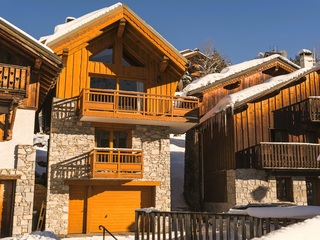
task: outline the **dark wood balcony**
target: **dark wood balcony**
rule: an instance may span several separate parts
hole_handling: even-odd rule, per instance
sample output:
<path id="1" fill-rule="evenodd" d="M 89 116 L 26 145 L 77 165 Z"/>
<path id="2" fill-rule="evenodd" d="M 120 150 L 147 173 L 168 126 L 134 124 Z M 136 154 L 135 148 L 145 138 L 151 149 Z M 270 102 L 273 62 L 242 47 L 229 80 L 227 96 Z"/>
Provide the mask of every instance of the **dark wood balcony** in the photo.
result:
<path id="1" fill-rule="evenodd" d="M 312 96 L 301 103 L 304 103 L 300 106 L 302 106 L 302 113 L 303 111 L 302 120 L 304 121 L 319 122 L 320 124 L 320 96 Z"/>
<path id="2" fill-rule="evenodd" d="M 134 179 L 143 177 L 143 151 L 135 149 L 126 149 L 104 148 L 96 148 L 89 154 L 90 176 L 92 178 L 105 178 Z"/>
<path id="3" fill-rule="evenodd" d="M 320 144 L 303 143 L 275 142 L 264 142 L 257 146 L 256 146 L 255 150 L 257 163 L 257 167 L 262 169 L 285 170 L 320 170 Z"/>
<path id="4" fill-rule="evenodd" d="M 140 92 L 121 91 L 98 89 L 83 89 L 79 97 L 79 103 L 80 121 L 87 121 L 102 122 L 125 123 L 132 124 L 133 119 L 135 124 L 138 124 L 168 126 L 172 128 L 173 133 L 180 133 L 184 132 L 195 125 L 198 121 L 198 109 L 199 99 L 192 97 L 170 96 L 151 94 Z"/>
<path id="5" fill-rule="evenodd" d="M 30 67 L 11 65 L 0 63 L 0 94 L 10 94 L 16 96 L 21 96 L 22 98 L 26 97 L 28 87 L 30 80 Z"/>

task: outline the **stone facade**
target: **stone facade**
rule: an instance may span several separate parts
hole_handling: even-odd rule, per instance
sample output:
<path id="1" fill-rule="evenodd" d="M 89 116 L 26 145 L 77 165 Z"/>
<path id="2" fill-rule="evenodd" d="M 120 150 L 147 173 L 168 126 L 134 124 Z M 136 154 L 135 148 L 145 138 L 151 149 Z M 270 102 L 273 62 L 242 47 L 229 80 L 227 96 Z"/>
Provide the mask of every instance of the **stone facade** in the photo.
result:
<path id="1" fill-rule="evenodd" d="M 249 169 L 239 169 L 235 170 L 228 170 L 226 175 L 227 177 L 227 195 L 228 203 L 206 203 L 206 210 L 217 212 L 228 211 L 232 206 L 237 205 L 245 205 L 251 203 L 265 203 L 278 202 L 277 198 L 276 177 L 271 175 L 268 175 L 266 171 L 261 170 Z M 293 203 L 299 205 L 307 205 L 307 197 L 305 177 L 294 176 L 292 177 L 293 185 Z"/>
<path id="2" fill-rule="evenodd" d="M 64 179 L 81 178 L 88 179 L 88 170 L 87 159 L 88 153 L 94 148 L 94 138 L 95 128 L 91 126 L 91 122 L 78 122 L 75 109 L 76 103 L 73 99 L 68 100 L 54 99 L 51 126 L 51 131 L 49 149 L 48 176 L 48 186 L 46 216 L 46 230 L 51 231 L 63 235 L 68 233 L 68 214 L 69 186 L 64 184 Z M 144 159 L 144 167 L 143 178 L 135 181 L 160 181 L 160 186 L 156 186 L 155 206 L 157 209 L 166 211 L 170 210 L 170 139 L 168 127 L 150 126 L 144 126 L 138 125 L 132 132 L 132 149 L 143 149 Z"/>
<path id="3" fill-rule="evenodd" d="M 16 150 L 17 154 L 16 156 L 17 160 L 16 169 L 0 169 L 0 175 L 7 176 L 17 176 L 15 192 L 14 209 L 13 216 L 13 220 L 12 237 L 30 233 L 32 230 L 33 206 L 34 189 L 35 173 L 35 147 L 28 145 L 17 145 Z"/>

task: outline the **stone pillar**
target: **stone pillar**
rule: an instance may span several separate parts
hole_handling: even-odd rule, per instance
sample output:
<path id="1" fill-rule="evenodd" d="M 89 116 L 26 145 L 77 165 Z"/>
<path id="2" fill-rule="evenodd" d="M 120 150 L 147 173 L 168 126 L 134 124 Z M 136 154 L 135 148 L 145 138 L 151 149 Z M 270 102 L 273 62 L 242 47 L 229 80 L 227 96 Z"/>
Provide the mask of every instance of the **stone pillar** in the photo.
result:
<path id="1" fill-rule="evenodd" d="M 160 181 L 160 186 L 156 187 L 156 202 L 155 206 L 158 210 L 165 211 L 170 211 L 171 203 L 170 180 L 170 140 L 169 129 L 168 127 L 154 126 L 141 125 L 137 125 L 135 130 L 133 131 L 132 148 L 143 149 L 144 155 L 144 173 L 143 180 L 149 180 Z"/>
<path id="2" fill-rule="evenodd" d="M 13 171 L 13 169 L 10 174 L 16 174 L 22 177 L 16 181 L 16 187 L 14 207 L 13 222 L 12 236 L 17 236 L 29 233 L 31 233 L 32 229 L 33 207 L 34 188 L 35 180 L 35 147 L 28 145 L 17 145 L 17 169 Z"/>
<path id="3" fill-rule="evenodd" d="M 90 122 L 79 122 L 75 112 L 76 101 L 73 99 L 54 99 L 51 126 L 48 165 L 47 203 L 46 210 L 46 225 L 45 229 L 61 235 L 68 233 L 68 213 L 69 191 L 69 186 L 64 184 L 64 179 L 88 177 L 87 160 L 88 152 L 92 150 L 94 146 L 94 128 L 92 128 Z M 83 167 L 78 167 L 72 168 L 77 165 L 81 165 Z"/>
<path id="4" fill-rule="evenodd" d="M 304 177 L 294 176 L 296 177 L 292 177 L 293 185 L 293 199 L 295 204 L 300 205 L 307 205 L 307 191 L 305 177 Z"/>

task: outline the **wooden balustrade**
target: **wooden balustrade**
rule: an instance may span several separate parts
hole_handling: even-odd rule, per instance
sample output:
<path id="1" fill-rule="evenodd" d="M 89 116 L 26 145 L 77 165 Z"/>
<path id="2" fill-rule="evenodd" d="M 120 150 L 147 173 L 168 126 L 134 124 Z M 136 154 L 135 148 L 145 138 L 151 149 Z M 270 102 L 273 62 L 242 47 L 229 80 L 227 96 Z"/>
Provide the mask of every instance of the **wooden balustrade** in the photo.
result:
<path id="1" fill-rule="evenodd" d="M 320 122 L 320 96 L 312 96 L 308 98 L 300 103 L 302 114 L 302 118 L 301 120 L 303 121 Z"/>
<path id="2" fill-rule="evenodd" d="M 296 169 L 307 170 L 320 170 L 320 161 L 318 160 L 320 153 L 320 144 L 302 143 L 276 142 L 264 142 L 256 147 L 256 154 L 258 154 L 258 160 L 257 167 L 264 169 L 277 169 L 292 170 Z"/>
<path id="3" fill-rule="evenodd" d="M 30 67 L 19 66 L 13 65 L 4 64 L 0 63 L 0 91 L 2 91 L 6 93 L 13 93 L 26 94 L 28 85 L 29 85 L 30 79 Z"/>
<path id="4" fill-rule="evenodd" d="M 105 148 L 96 148 L 89 154 L 90 174 L 92 178 L 143 178 L 143 151 L 135 149 L 127 149 Z"/>
<path id="5" fill-rule="evenodd" d="M 174 118 L 172 117 L 198 118 L 198 114 L 197 110 L 199 102 L 197 98 L 190 97 L 170 96 L 151 94 L 140 92 L 122 91 L 98 89 L 83 89 L 79 98 L 80 104 L 79 104 L 82 115 L 101 115 L 106 116 L 106 114 L 116 114 L 114 113 L 123 114 L 139 114 L 143 118 L 146 116 L 150 116 L 161 115 L 159 116 Z"/>
<path id="6" fill-rule="evenodd" d="M 202 212 L 162 212 L 150 209 L 142 209 L 140 210 L 136 210 L 135 227 L 135 239 L 145 240 L 146 239 L 180 239 L 178 240 L 189 239 L 251 239 L 255 237 L 260 237 L 274 230 L 302 221 L 304 219 L 271 218 L 257 218 L 246 215 L 234 214 L 218 214 Z"/>

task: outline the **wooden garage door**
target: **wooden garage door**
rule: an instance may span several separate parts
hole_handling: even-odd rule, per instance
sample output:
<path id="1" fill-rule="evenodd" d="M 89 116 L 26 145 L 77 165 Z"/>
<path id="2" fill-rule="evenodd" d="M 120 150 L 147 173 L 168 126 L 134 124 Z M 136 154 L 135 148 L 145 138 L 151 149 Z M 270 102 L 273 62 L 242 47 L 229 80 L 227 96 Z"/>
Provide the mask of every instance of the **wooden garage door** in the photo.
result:
<path id="1" fill-rule="evenodd" d="M 123 232 L 134 231 L 135 209 L 155 206 L 154 205 L 154 187 L 140 187 L 106 186 L 70 186 L 69 217 L 69 233 L 91 233 L 102 232 L 99 229 L 99 225 L 104 225 L 110 232 Z M 86 193 L 83 192 L 88 192 L 89 197 L 86 201 Z"/>

